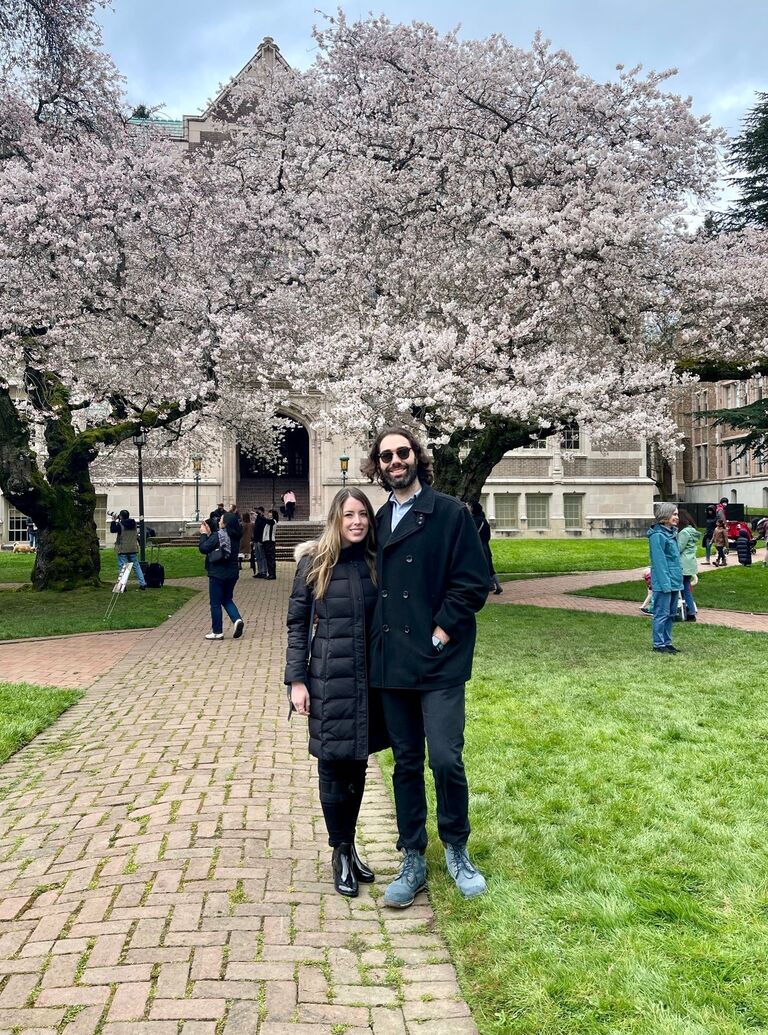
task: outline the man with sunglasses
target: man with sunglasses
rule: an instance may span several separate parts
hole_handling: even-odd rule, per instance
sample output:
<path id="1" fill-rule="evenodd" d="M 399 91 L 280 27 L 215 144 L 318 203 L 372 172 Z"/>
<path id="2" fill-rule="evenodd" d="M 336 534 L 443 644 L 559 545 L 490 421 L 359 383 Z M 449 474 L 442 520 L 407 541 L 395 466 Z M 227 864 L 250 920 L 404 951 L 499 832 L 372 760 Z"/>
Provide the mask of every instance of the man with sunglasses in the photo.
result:
<path id="1" fill-rule="evenodd" d="M 486 881 L 469 859 L 466 846 L 469 835 L 468 790 L 462 757 L 465 713 L 465 683 L 470 678 L 476 633 L 475 613 L 483 607 L 488 595 L 487 565 L 477 531 L 465 504 L 432 488 L 432 461 L 421 444 L 407 427 L 390 427 L 379 433 L 363 466 L 363 473 L 390 491 L 389 499 L 377 514 L 377 564 L 379 596 L 371 627 L 370 684 L 380 692 L 395 760 L 393 780 L 399 836 L 397 847 L 405 853 L 402 869 L 385 891 L 384 904 L 396 908 L 410 907 L 417 893 L 426 887 L 426 803 L 424 768 L 426 744 L 436 789 L 438 833 L 444 844 L 447 868 L 463 895 L 468 898 L 485 893 Z"/>

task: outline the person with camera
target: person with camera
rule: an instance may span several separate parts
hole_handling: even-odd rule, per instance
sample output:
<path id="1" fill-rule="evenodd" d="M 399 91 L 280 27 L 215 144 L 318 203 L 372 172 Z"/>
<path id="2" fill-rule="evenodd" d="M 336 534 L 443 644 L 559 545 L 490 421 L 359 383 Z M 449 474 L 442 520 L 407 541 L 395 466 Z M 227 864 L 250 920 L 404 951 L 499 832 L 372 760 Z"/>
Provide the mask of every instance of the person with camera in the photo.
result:
<path id="1" fill-rule="evenodd" d="M 143 571 L 138 557 L 139 547 L 138 527 L 135 520 L 131 518 L 128 510 L 122 509 L 118 514 L 110 513 L 111 520 L 110 531 L 117 535 L 115 543 L 119 572 L 122 572 L 126 565 L 132 566 L 141 590 L 147 589 Z"/>
<path id="2" fill-rule="evenodd" d="M 207 520 L 201 521 L 199 549 L 205 556 L 205 565 L 209 581 L 209 596 L 211 616 L 211 631 L 204 637 L 209 640 L 223 640 L 223 627 L 222 608 L 233 622 L 233 639 L 241 638 L 244 628 L 244 622 L 233 600 L 234 589 L 239 577 L 239 563 L 238 559 L 242 530 L 238 516 L 234 513 L 219 514 L 215 510 Z"/>

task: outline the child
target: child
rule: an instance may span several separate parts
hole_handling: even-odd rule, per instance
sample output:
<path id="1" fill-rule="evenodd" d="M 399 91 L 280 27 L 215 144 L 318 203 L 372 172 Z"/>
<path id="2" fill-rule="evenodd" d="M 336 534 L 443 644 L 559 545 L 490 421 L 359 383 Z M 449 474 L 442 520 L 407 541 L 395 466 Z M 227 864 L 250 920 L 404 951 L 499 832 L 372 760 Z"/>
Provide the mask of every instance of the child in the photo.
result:
<path id="1" fill-rule="evenodd" d="M 738 538 L 736 542 L 736 548 L 739 564 L 746 566 L 752 564 L 752 545 L 749 533 L 746 529 L 741 529 L 738 534 Z"/>
<path id="2" fill-rule="evenodd" d="M 712 539 L 712 543 L 715 547 L 717 551 L 717 558 L 714 562 L 714 566 L 727 566 L 726 551 L 728 547 L 728 536 L 726 524 L 724 518 L 718 519 Z"/>
<path id="3" fill-rule="evenodd" d="M 652 615 L 653 613 L 652 605 L 653 597 L 653 592 L 651 578 L 651 568 L 646 568 L 643 574 L 643 578 L 647 588 L 647 594 L 645 599 L 640 608 L 641 612 L 647 615 Z"/>

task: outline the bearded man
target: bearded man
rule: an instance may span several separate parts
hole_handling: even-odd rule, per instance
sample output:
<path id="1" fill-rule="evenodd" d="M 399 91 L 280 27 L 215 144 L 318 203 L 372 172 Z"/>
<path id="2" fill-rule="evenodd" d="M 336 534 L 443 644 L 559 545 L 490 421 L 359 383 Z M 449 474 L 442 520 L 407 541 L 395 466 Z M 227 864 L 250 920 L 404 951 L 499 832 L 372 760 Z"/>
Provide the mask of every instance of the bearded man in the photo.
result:
<path id="1" fill-rule="evenodd" d="M 401 870 L 385 891 L 384 905 L 399 908 L 411 906 L 416 894 L 426 887 L 427 808 L 424 777 L 425 743 L 436 788 L 438 832 L 444 845 L 447 868 L 462 894 L 469 898 L 485 893 L 487 882 L 471 862 L 466 848 L 469 836 L 468 789 L 462 756 L 465 719 L 465 683 L 470 678 L 476 635 L 475 613 L 483 607 L 488 593 L 487 565 L 479 537 L 467 507 L 458 500 L 434 490 L 431 460 L 419 440 L 405 427 L 390 427 L 379 433 L 363 466 L 363 474 L 390 490 L 390 498 L 377 515 L 377 560 L 379 595 L 371 627 L 370 685 L 380 693 L 395 761 L 393 780 L 399 836 L 398 847 L 405 854 Z"/>

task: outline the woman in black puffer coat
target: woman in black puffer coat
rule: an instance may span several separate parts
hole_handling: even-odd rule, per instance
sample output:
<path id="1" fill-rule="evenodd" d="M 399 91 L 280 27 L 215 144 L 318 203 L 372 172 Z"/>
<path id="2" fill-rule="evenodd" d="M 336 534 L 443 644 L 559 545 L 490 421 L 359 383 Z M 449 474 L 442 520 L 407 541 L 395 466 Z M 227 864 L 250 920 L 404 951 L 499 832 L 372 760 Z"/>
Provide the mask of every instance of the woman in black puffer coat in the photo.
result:
<path id="1" fill-rule="evenodd" d="M 354 843 L 356 825 L 364 790 L 368 755 L 388 745 L 380 702 L 369 692 L 367 658 L 368 628 L 377 598 L 375 582 L 375 519 L 368 497 L 356 488 L 344 488 L 334 498 L 321 539 L 297 548 L 298 565 L 288 608 L 288 642 L 285 681 L 289 687 L 292 709 L 309 719 L 309 750 L 318 760 L 320 798 L 331 845 L 334 886 L 340 894 L 352 897 L 358 895 L 358 882 L 371 883 L 375 876 L 358 856 Z"/>

